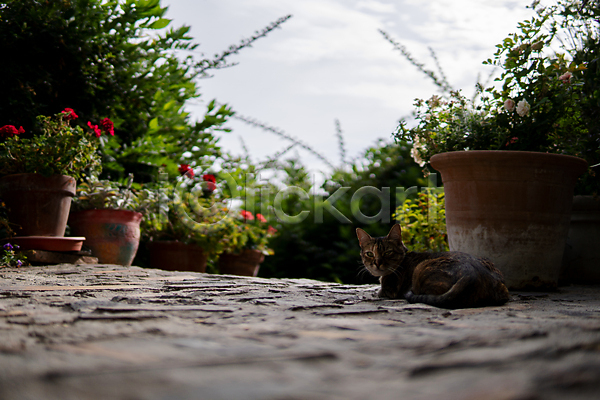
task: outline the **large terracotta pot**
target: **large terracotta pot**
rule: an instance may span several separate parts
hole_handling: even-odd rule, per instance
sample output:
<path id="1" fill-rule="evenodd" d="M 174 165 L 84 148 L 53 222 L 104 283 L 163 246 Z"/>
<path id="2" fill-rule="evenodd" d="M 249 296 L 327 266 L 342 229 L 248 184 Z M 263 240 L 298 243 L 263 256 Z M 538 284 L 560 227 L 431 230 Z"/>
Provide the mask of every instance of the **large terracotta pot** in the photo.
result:
<path id="1" fill-rule="evenodd" d="M 248 276 L 257 276 L 261 262 L 264 261 L 264 254 L 257 250 L 245 249 L 239 254 L 223 253 L 219 259 L 219 270 L 221 274 Z"/>
<path id="2" fill-rule="evenodd" d="M 27 174 L 8 175 L 0 178 L 0 197 L 5 203 L 8 210 L 8 220 L 17 225 L 13 228 L 17 236 L 45 236 L 60 237 L 64 236 L 72 200 L 75 195 L 76 185 L 75 179 L 69 176 L 59 175 L 54 175 L 47 177 L 37 174 Z"/>
<path id="3" fill-rule="evenodd" d="M 591 284 L 600 284 L 600 199 L 593 196 L 575 196 L 573 200 L 573 206 L 567 241 L 563 263 L 564 272 L 561 276 L 566 283 Z"/>
<path id="4" fill-rule="evenodd" d="M 191 271 L 204 273 L 206 271 L 207 257 L 203 250 L 200 246 L 174 241 L 155 241 L 148 244 L 150 259 L 150 267 L 154 268 L 173 271 Z"/>
<path id="5" fill-rule="evenodd" d="M 71 213 L 69 220 L 69 225 L 71 229 L 71 234 L 85 237 L 84 246 L 90 248 L 94 256 L 98 258 L 100 263 L 124 265 L 128 267 L 132 263 L 138 249 L 140 237 L 140 224 L 142 217 L 141 213 L 126 210 L 104 209 L 94 209 L 92 210 L 84 210 Z"/>
<path id="6" fill-rule="evenodd" d="M 549 290 L 557 288 L 561 264 L 570 220 L 574 185 L 578 176 L 586 170 L 587 162 L 575 157 L 545 153 L 504 151 L 460 151 L 435 155 L 431 159 L 431 166 L 441 173 L 445 191 L 447 231 L 450 249 L 488 258 L 503 272 L 508 289 L 519 290 Z"/>

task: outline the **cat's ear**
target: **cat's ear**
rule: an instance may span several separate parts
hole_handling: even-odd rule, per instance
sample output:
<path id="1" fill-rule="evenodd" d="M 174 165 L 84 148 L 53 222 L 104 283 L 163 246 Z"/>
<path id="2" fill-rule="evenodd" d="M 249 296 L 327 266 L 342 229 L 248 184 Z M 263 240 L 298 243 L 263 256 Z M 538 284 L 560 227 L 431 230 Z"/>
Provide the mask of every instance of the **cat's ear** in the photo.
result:
<path id="1" fill-rule="evenodd" d="M 372 239 L 372 238 L 367 232 L 360 228 L 358 228 L 357 227 L 356 232 L 359 242 L 360 246 L 362 246 Z"/>
<path id="2" fill-rule="evenodd" d="M 399 243 L 403 243 L 402 242 L 401 228 L 399 224 L 395 224 L 391 229 L 387 236 L 387 240 L 398 241 Z"/>

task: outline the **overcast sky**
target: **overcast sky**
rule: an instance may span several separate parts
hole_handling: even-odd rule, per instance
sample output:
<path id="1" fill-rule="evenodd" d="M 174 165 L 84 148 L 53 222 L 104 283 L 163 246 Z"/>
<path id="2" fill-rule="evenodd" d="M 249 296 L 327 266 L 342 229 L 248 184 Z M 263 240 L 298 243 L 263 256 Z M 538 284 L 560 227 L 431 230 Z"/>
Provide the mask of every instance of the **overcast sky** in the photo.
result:
<path id="1" fill-rule="evenodd" d="M 391 141 L 391 135 L 401 117 L 410 115 L 414 98 L 427 98 L 436 93 L 436 88 L 386 41 L 378 30 L 382 29 L 403 45 L 420 61 L 434 67 L 428 48 L 435 51 L 451 85 L 471 96 L 480 72 L 483 81 L 491 70 L 480 63 L 493 55 L 496 45 L 511 32 L 515 32 L 517 23 L 532 16 L 529 0 L 198 0 L 163 0 L 162 4 L 169 7 L 166 17 L 173 19 L 173 26 L 190 25 L 193 38 L 202 45 L 198 48 L 209 58 L 287 14 L 294 16 L 281 27 L 230 59 L 239 65 L 214 72 L 212 78 L 200 80 L 202 97 L 188 107 L 195 119 L 201 118 L 209 101 L 213 99 L 231 106 L 238 114 L 261 121 L 303 141 L 325 156 L 337 166 L 340 162 L 335 125 L 336 118 L 340 121 L 349 158 L 357 157 L 380 138 Z M 228 125 L 234 132 L 220 135 L 223 148 L 235 154 L 242 153 L 242 137 L 255 163 L 291 144 L 277 136 L 233 119 Z M 313 170 L 328 170 L 326 164 L 300 148 L 298 153 L 304 163 Z"/>

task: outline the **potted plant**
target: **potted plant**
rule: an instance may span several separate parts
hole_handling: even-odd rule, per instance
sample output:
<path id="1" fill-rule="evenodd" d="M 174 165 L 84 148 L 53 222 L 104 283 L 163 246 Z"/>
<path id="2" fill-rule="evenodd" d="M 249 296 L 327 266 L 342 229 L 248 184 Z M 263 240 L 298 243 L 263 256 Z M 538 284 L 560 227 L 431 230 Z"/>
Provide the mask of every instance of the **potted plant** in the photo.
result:
<path id="1" fill-rule="evenodd" d="M 234 217 L 235 231 L 229 243 L 226 251 L 219 257 L 219 273 L 226 274 L 248 276 L 257 276 L 260 265 L 264 259 L 265 255 L 273 255 L 273 250 L 268 247 L 268 241 L 278 233 L 276 229 L 269 225 L 265 217 L 258 213 L 254 216 L 250 211 L 242 210 Z"/>
<path id="2" fill-rule="evenodd" d="M 92 176 L 79 185 L 68 222 L 72 234 L 86 238 L 85 246 L 92 250 L 92 255 L 98 258 L 101 263 L 124 265 L 131 265 L 136 254 L 140 240 L 140 223 L 142 219 L 142 214 L 136 211 L 138 206 L 137 196 L 132 188 L 133 180 L 133 175 L 129 175 L 126 181 L 122 184 L 108 180 L 99 180 Z"/>
<path id="3" fill-rule="evenodd" d="M 38 116 L 37 120 L 42 133 L 31 137 L 25 137 L 26 132 L 11 125 L 6 125 L 0 128 L 0 196 L 7 205 L 10 220 L 15 226 L 14 230 L 18 236 L 64 236 L 71 200 L 75 193 L 76 181 L 84 176 L 97 173 L 100 168 L 100 158 L 97 152 L 101 131 L 96 125 L 96 130 L 85 130 L 79 126 L 71 126 L 71 122 L 78 117 L 72 109 L 68 108 L 53 116 Z M 105 118 L 103 128 L 113 124 Z"/>
<path id="4" fill-rule="evenodd" d="M 193 168 L 186 164 L 181 164 L 179 170 L 182 176 L 172 183 L 164 181 L 146 185 L 138 192 L 140 206 L 146 216 L 142 224 L 143 241 L 147 243 L 151 267 L 169 270 L 205 272 L 208 260 L 216 259 L 227 247 L 235 228 L 232 218 L 228 215 L 230 207 L 221 199 L 216 199 L 213 195 L 217 188 L 215 176 L 207 173 L 201 177 L 195 176 Z"/>
<path id="5" fill-rule="evenodd" d="M 551 10 L 539 11 L 538 17 L 520 24 L 521 33 L 508 36 L 499 46 L 494 59 L 485 63 L 498 65 L 504 70 L 498 80 L 502 85 L 480 90 L 480 102 L 469 100 L 456 91 L 443 98 L 435 95 L 426 101 L 417 101 L 416 126 L 408 129 L 403 121 L 396 133 L 396 139 L 413 141 L 413 158 L 422 165 L 429 164 L 441 173 L 445 192 L 448 241 L 450 249 L 490 258 L 504 274 L 510 289 L 556 289 L 569 224 L 574 188 L 578 176 L 586 171 L 587 161 L 576 156 L 584 155 L 589 132 L 581 120 L 579 81 L 587 66 L 569 60 L 562 54 L 550 55 L 548 49 L 556 34 L 555 30 L 543 31 L 552 16 Z"/>

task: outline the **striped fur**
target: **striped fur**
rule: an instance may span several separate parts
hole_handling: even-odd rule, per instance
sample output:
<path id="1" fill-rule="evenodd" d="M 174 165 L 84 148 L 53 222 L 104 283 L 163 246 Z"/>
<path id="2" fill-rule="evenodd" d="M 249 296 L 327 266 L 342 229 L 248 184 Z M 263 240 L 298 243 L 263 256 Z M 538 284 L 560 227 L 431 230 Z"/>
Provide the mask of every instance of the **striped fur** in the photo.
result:
<path id="1" fill-rule="evenodd" d="M 491 261 L 460 252 L 422 253 L 408 251 L 402 242 L 400 225 L 395 224 L 386 237 L 374 238 L 358 227 L 357 234 L 361 249 L 361 256 L 365 267 L 372 275 L 380 277 L 381 286 L 379 297 L 396 299 L 404 298 L 413 303 L 423 303 L 442 308 L 462 308 L 501 305 L 508 301 L 509 294 L 500 271 L 495 268 Z"/>

